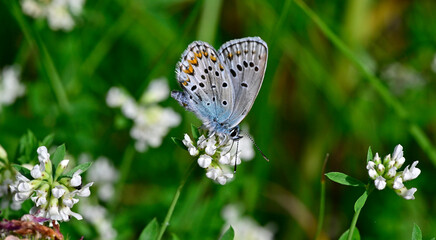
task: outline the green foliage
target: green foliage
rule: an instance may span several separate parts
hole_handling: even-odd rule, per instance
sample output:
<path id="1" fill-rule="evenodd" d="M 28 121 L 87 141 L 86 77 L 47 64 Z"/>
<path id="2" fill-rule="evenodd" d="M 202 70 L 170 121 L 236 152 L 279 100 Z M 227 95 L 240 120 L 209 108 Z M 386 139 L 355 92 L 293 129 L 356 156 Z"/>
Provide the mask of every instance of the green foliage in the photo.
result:
<path id="1" fill-rule="evenodd" d="M 62 144 L 62 145 L 58 147 L 51 158 L 51 159 L 53 165 L 53 169 L 57 169 L 56 168 L 61 161 L 64 160 L 65 152 L 66 152 L 65 145 L 66 144 Z"/>
<path id="2" fill-rule="evenodd" d="M 371 161 L 372 159 L 373 161 L 373 154 L 371 148 L 371 147 L 368 148 L 367 157 L 367 162 Z"/>
<path id="3" fill-rule="evenodd" d="M 86 172 L 92 164 L 92 162 L 88 162 L 80 164 L 72 169 L 66 173 L 61 175 L 60 178 L 67 177 L 71 178 L 76 171 L 81 170 L 83 171 L 81 172 Z"/>
<path id="4" fill-rule="evenodd" d="M 24 176 L 29 179 L 31 179 L 31 171 L 28 169 L 20 165 L 14 164 L 13 163 L 13 167 L 20 173 Z"/>
<path id="5" fill-rule="evenodd" d="M 355 228 L 353 232 L 353 236 L 350 238 L 353 240 L 359 240 L 361 239 L 360 234 L 357 228 Z M 339 238 L 339 240 L 346 240 L 348 239 L 349 231 L 350 230 L 346 230 Z"/>
<path id="6" fill-rule="evenodd" d="M 142 232 L 139 238 L 139 240 L 155 240 L 158 238 L 159 230 L 159 225 L 156 219 L 157 218 L 153 218 L 147 225 Z"/>
<path id="7" fill-rule="evenodd" d="M 183 143 L 182 140 L 178 139 L 174 137 L 171 137 L 172 140 L 176 145 L 185 150 L 189 150 L 188 149 Z"/>
<path id="8" fill-rule="evenodd" d="M 422 240 L 422 234 L 421 230 L 417 224 L 414 224 L 414 225 L 412 233 L 412 238 L 410 239 L 415 240 Z"/>
<path id="9" fill-rule="evenodd" d="M 329 179 L 340 184 L 348 186 L 359 187 L 365 187 L 365 184 L 359 180 L 347 175 L 347 174 L 342 173 L 338 172 L 330 172 L 325 174 Z"/>
<path id="10" fill-rule="evenodd" d="M 233 240 L 234 238 L 234 234 L 235 236 L 234 230 L 232 226 L 230 226 L 222 236 L 220 239 L 223 240 Z"/>

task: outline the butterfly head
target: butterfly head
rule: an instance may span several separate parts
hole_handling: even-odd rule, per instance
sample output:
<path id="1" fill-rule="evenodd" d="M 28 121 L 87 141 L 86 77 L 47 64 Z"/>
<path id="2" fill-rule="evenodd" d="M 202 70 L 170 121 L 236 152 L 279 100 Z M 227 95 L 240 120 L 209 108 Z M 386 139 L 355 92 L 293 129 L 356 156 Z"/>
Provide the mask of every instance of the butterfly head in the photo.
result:
<path id="1" fill-rule="evenodd" d="M 240 129 L 239 126 L 237 126 L 235 127 L 230 130 L 230 135 L 229 133 L 230 138 L 234 141 L 241 139 L 243 137 L 238 133 L 240 133 Z"/>

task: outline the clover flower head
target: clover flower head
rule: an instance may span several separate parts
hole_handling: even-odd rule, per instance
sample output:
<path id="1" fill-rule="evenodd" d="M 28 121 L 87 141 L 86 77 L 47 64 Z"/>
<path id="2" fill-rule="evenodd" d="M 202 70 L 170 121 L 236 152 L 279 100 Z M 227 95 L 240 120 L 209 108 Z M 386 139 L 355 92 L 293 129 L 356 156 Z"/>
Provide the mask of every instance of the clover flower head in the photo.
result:
<path id="1" fill-rule="evenodd" d="M 253 157 L 251 151 L 253 151 L 251 144 L 244 143 L 244 145 L 240 144 L 238 148 L 239 142 L 231 140 L 232 139 L 226 141 L 218 136 L 214 135 L 207 137 L 207 133 L 201 135 L 193 129 L 193 135 L 198 136 L 194 142 L 188 134 L 184 134 L 184 138 L 181 142 L 185 147 L 191 156 L 198 156 L 197 161 L 198 165 L 206 170 L 206 177 L 222 185 L 224 185 L 229 182 L 234 178 L 234 174 L 232 170 L 235 166 L 241 164 L 241 156 L 247 157 L 249 161 Z M 249 152 L 246 156 L 242 153 Z"/>
<path id="2" fill-rule="evenodd" d="M 121 89 L 116 87 L 112 87 L 107 94 L 106 102 L 109 107 L 120 108 L 124 116 L 133 121 L 133 125 L 130 131 L 130 135 L 135 141 L 135 147 L 138 152 L 145 152 L 149 147 L 159 147 L 162 143 L 163 137 L 167 135 L 170 128 L 180 125 L 181 119 L 180 115 L 175 112 L 170 108 L 165 108 L 159 105 L 158 103 L 168 98 L 169 88 L 166 79 L 161 78 L 152 81 L 143 95 L 140 101 L 137 101 L 126 92 Z"/>
<path id="3" fill-rule="evenodd" d="M 412 180 L 416 178 L 420 175 L 421 171 L 420 169 L 416 167 L 418 163 L 418 161 L 413 162 L 411 166 L 406 166 L 403 171 L 398 171 L 402 166 L 406 160 L 404 156 L 403 148 L 401 145 L 397 145 L 394 150 L 392 154 L 393 155 L 389 154 L 384 158 L 382 163 L 378 153 L 376 153 L 373 159 L 367 162 L 366 168 L 367 168 L 369 177 L 374 180 L 375 187 L 379 190 L 383 190 L 387 186 L 392 189 L 400 196 L 408 200 L 414 199 L 414 193 L 418 190 L 415 188 L 407 189 L 403 183 Z"/>
<path id="4" fill-rule="evenodd" d="M 46 147 L 42 146 L 37 149 L 40 165 L 33 166 L 32 170 L 26 173 L 25 171 L 21 172 L 16 175 L 16 181 L 10 187 L 13 194 L 13 201 L 19 204 L 30 198 L 35 205 L 30 211 L 32 215 L 49 220 L 65 221 L 69 221 L 71 216 L 79 220 L 82 219 L 81 215 L 70 210 L 79 200 L 75 196 L 88 197 L 90 193 L 89 187 L 92 186 L 92 182 L 78 189 L 82 182 L 80 175 L 91 165 L 87 163 L 79 165 L 77 170 L 65 172 L 70 160 L 65 160 L 59 161 L 55 169 L 52 169 L 52 161 Z M 56 151 L 55 156 L 62 158 L 65 154 L 65 147 L 59 147 Z"/>
<path id="5" fill-rule="evenodd" d="M 82 13 L 84 4 L 84 0 L 53 0 L 49 1 L 31 0 L 21 0 L 21 6 L 24 13 L 34 18 L 47 18 L 49 26 L 52 30 L 59 30 L 70 31 L 74 28 L 75 24 L 74 18 Z"/>

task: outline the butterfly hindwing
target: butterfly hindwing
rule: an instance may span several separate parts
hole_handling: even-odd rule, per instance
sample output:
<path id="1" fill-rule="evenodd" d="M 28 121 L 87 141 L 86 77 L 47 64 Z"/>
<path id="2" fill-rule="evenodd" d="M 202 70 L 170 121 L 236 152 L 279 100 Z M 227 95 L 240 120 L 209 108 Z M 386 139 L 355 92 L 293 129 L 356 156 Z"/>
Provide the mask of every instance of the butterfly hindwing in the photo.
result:
<path id="1" fill-rule="evenodd" d="M 268 49 L 266 43 L 258 37 L 248 37 L 229 41 L 222 45 L 218 52 L 220 56 L 223 60 L 232 82 L 234 94 L 234 105 L 231 113 L 226 122 L 231 127 L 235 127 L 243 120 L 250 110 L 256 98 L 262 84 L 267 63 L 268 53 Z"/>
<path id="2" fill-rule="evenodd" d="M 227 71 L 226 71 L 223 63 L 215 49 L 205 42 L 196 41 L 191 43 L 182 55 L 181 61 L 177 65 L 177 78 L 184 92 L 173 92 L 172 96 L 187 109 L 195 113 L 203 122 L 214 121 L 214 120 L 219 122 L 231 116 L 233 104 L 233 86 Z"/>

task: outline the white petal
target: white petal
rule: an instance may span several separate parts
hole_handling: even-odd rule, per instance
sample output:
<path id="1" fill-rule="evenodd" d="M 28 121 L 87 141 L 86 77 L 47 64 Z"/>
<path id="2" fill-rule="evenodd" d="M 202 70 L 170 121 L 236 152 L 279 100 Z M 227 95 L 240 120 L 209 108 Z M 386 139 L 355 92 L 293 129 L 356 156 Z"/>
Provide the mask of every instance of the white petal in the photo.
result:
<path id="1" fill-rule="evenodd" d="M 192 156 L 197 156 L 199 154 L 199 150 L 195 147 L 190 147 L 189 149 L 188 147 L 189 154 Z"/>
<path id="2" fill-rule="evenodd" d="M 216 180 L 217 177 L 221 175 L 222 175 L 222 173 L 220 169 L 215 168 L 212 168 L 208 169 L 208 170 L 206 174 L 207 177 L 213 180 Z"/>
<path id="3" fill-rule="evenodd" d="M 200 167 L 205 168 L 209 167 L 212 161 L 212 158 L 208 155 L 202 154 L 204 155 L 201 155 L 198 159 L 198 161 L 197 161 Z"/>
<path id="4" fill-rule="evenodd" d="M 224 176 L 219 176 L 216 180 L 219 184 L 224 185 L 226 184 L 227 180 L 228 179 Z"/>
<path id="5" fill-rule="evenodd" d="M 378 176 L 375 180 L 374 182 L 375 186 L 378 190 L 383 190 L 386 186 L 386 178 L 385 180 L 382 176 Z"/>
<path id="6" fill-rule="evenodd" d="M 40 171 L 40 167 L 39 165 L 35 165 L 31 171 L 31 175 L 34 179 L 38 179 L 41 178 L 42 174 L 41 169 Z"/>
<path id="7" fill-rule="evenodd" d="M 415 199 L 415 196 L 414 195 L 417 190 L 418 189 L 414 188 L 409 189 L 403 188 L 398 194 L 404 198 L 404 199 L 409 200 Z"/>
<path id="8" fill-rule="evenodd" d="M 395 160 L 399 159 L 399 158 L 403 157 L 403 148 L 399 143 L 395 148 L 393 153 L 392 155 L 392 159 Z"/>
<path id="9" fill-rule="evenodd" d="M 377 164 L 381 163 L 381 158 L 380 158 L 378 153 L 376 153 L 373 159 L 375 161 L 373 162 Z"/>
<path id="10" fill-rule="evenodd" d="M 396 189 L 400 189 L 404 187 L 403 180 L 400 176 L 398 176 L 394 179 L 393 188 Z"/>
<path id="11" fill-rule="evenodd" d="M 376 179 L 378 176 L 378 174 L 376 170 L 374 169 L 370 169 L 369 168 L 368 173 L 371 179 Z"/>
<path id="12" fill-rule="evenodd" d="M 396 173 L 397 168 L 395 167 L 391 167 L 388 171 L 387 175 L 389 178 L 393 178 L 395 177 L 397 172 Z"/>
<path id="13" fill-rule="evenodd" d="M 57 186 L 56 187 L 52 189 L 52 193 L 55 198 L 59 198 L 63 196 L 64 195 L 66 191 L 65 190 L 62 186 L 59 185 Z"/>
<path id="14" fill-rule="evenodd" d="M 81 185 L 82 181 L 80 174 L 82 173 L 82 170 L 80 169 L 76 171 L 73 175 L 73 176 L 70 181 L 71 186 L 76 187 L 80 185 Z"/>
<path id="15" fill-rule="evenodd" d="M 92 187 L 93 183 L 94 182 L 92 182 L 87 184 L 83 187 L 81 187 L 83 188 L 77 191 L 77 195 L 82 197 L 86 197 L 90 196 L 90 189 L 89 189 L 91 185 Z"/>
<path id="16" fill-rule="evenodd" d="M 368 161 L 366 168 L 367 170 L 374 169 L 375 165 L 376 164 L 372 161 Z"/>
<path id="17" fill-rule="evenodd" d="M 403 172 L 403 177 L 404 181 L 407 181 L 412 180 L 416 178 L 420 175 L 421 171 L 418 167 L 417 169 L 416 166 L 418 163 L 418 161 L 414 161 L 409 171 L 409 166 L 407 166 Z"/>

